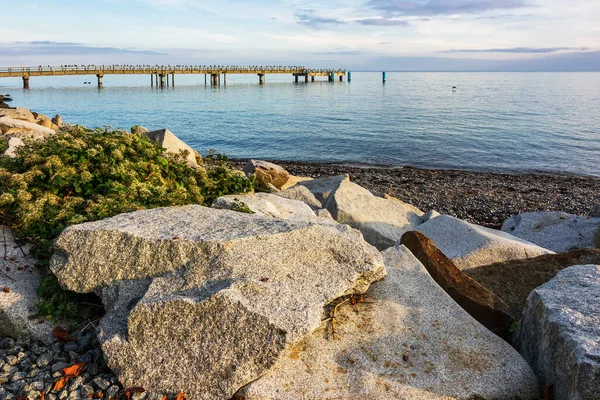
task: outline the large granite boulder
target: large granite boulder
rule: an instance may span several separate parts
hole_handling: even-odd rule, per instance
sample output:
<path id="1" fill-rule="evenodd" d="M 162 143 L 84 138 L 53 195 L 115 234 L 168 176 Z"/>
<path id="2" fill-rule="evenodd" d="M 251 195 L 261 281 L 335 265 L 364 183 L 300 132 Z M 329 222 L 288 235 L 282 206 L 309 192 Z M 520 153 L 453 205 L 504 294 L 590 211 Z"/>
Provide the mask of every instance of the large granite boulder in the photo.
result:
<path id="1" fill-rule="evenodd" d="M 381 250 L 392 246 L 399 241 L 403 233 L 416 227 L 422 223 L 423 212 L 415 207 L 392 197 L 384 198 L 377 197 L 368 190 L 347 180 L 342 180 L 337 187 L 328 197 L 325 206 L 337 222 L 349 225 L 361 231 L 366 241 Z"/>
<path id="2" fill-rule="evenodd" d="M 38 311 L 38 299 L 36 291 L 41 281 L 35 268 L 36 260 L 29 255 L 29 246 L 22 246 L 17 244 L 11 230 L 5 226 L 0 226 L 0 337 L 30 337 L 49 344 L 53 341 L 52 334 L 53 326 L 42 318 L 29 319 Z"/>
<path id="3" fill-rule="evenodd" d="M 511 314 L 508 306 L 502 299 L 457 268 L 452 261 L 441 252 L 430 239 L 420 232 L 416 231 L 409 231 L 402 236 L 401 243 L 409 249 L 424 266 L 436 283 L 454 299 L 468 313 L 491 331 L 500 335 L 508 335 L 511 325 L 515 319 Z"/>
<path id="4" fill-rule="evenodd" d="M 21 108 L 17 107 L 18 108 L 2 109 L 0 111 L 0 118 L 5 117 L 13 119 L 21 120 L 34 123 L 35 121 L 35 117 L 29 109 L 25 108 Z"/>
<path id="5" fill-rule="evenodd" d="M 273 163 L 261 160 L 252 160 L 254 159 L 248 161 L 247 165 L 244 167 L 243 171 L 247 176 L 254 175 L 258 182 L 266 186 L 272 185 L 280 191 L 288 181 L 291 175 L 282 167 Z"/>
<path id="6" fill-rule="evenodd" d="M 415 257 L 404 246 L 389 249 L 382 253 L 389 274 L 385 279 L 372 285 L 364 302 L 356 304 L 356 310 L 349 302 L 339 307 L 336 314 L 335 328 L 337 332 L 333 340 L 327 324 L 291 350 L 283 360 L 262 377 L 241 390 L 239 398 L 250 400 L 294 400 L 317 399 L 321 400 L 472 399 L 534 399 L 538 397 L 537 381 L 530 367 L 510 345 L 483 327 L 454 302 L 434 281 Z"/>
<path id="7" fill-rule="evenodd" d="M 595 236 L 600 228 L 600 218 L 596 218 L 574 215 L 561 212 L 533 212 L 516 215 L 506 220 L 502 226 L 502 230 L 513 235 L 558 253 L 580 248 L 590 248 L 599 247 L 594 241 Z"/>
<path id="8" fill-rule="evenodd" d="M 44 127 L 49 128 L 55 131 L 58 129 L 58 126 L 54 124 L 50 118 L 43 114 L 38 114 L 35 120 L 35 122 L 39 125 Z"/>
<path id="9" fill-rule="evenodd" d="M 134 125 L 136 126 L 131 127 L 130 131 L 132 134 L 143 135 L 150 132 L 149 129 L 139 125 Z"/>
<path id="10" fill-rule="evenodd" d="M 59 128 L 61 128 L 63 125 L 63 120 L 61 115 L 60 114 L 56 114 L 51 120 L 51 122 Z"/>
<path id="11" fill-rule="evenodd" d="M 198 167 L 198 163 L 193 149 L 175 135 L 169 129 L 161 129 L 149 132 L 142 132 L 142 134 L 162 147 L 169 153 L 180 155 L 183 155 L 189 166 Z"/>
<path id="12" fill-rule="evenodd" d="M 295 186 L 299 183 L 313 180 L 313 177 L 295 176 L 290 174 L 288 179 L 286 183 L 280 188 L 283 192 L 284 191 L 291 188 Z"/>
<path id="13" fill-rule="evenodd" d="M 420 225 L 415 229 L 430 238 L 441 251 L 454 262 L 457 267 L 461 269 L 471 268 L 509 260 L 529 258 L 553 252 L 504 232 L 479 226 L 447 215 L 440 215 Z"/>
<path id="14" fill-rule="evenodd" d="M 330 177 L 311 180 L 311 181 L 300 182 L 297 186 L 302 186 L 308 189 L 322 205 L 324 205 L 332 192 L 336 190 L 342 182 L 349 182 L 350 180 L 348 173 L 336 176 Z"/>
<path id="15" fill-rule="evenodd" d="M 0 117 L 0 133 L 13 137 L 39 139 L 43 139 L 56 133 L 53 129 L 47 128 L 39 125 L 35 123 L 6 117 Z"/>
<path id="16" fill-rule="evenodd" d="M 246 212 L 250 211 L 261 216 L 265 216 L 287 220 L 306 221 L 320 221 L 312 210 L 308 205 L 301 201 L 284 198 L 274 194 L 264 193 L 253 193 L 255 194 L 229 195 L 220 197 L 213 202 L 212 206 L 215 208 Z"/>
<path id="17" fill-rule="evenodd" d="M 589 215 L 590 217 L 599 218 L 600 218 L 600 204 L 596 204 L 598 205 L 595 205 Z"/>
<path id="18" fill-rule="evenodd" d="M 525 307 L 528 296 L 533 290 L 554 278 L 558 272 L 565 268 L 576 265 L 593 264 L 600 264 L 600 249 L 579 249 L 564 253 L 544 255 L 528 259 L 518 260 L 512 260 L 475 268 L 471 268 L 463 270 L 465 274 L 477 281 L 504 300 L 509 307 L 512 315 L 519 319 Z"/>
<path id="19" fill-rule="evenodd" d="M 55 242 L 56 252 L 51 261 L 51 268 L 63 286 L 77 292 L 99 292 L 108 312 L 99 325 L 99 337 L 108 364 L 126 387 L 140 386 L 150 391 L 165 392 L 182 391 L 194 399 L 228 399 L 240 388 L 259 377 L 277 363 L 284 353 L 320 326 L 324 306 L 341 296 L 365 291 L 371 283 L 383 277 L 386 272 L 381 256 L 374 248 L 363 241 L 360 233 L 344 225 L 290 221 L 193 205 L 140 211 L 67 228 Z"/>
<path id="20" fill-rule="evenodd" d="M 600 265 L 581 265 L 570 267 L 559 272 L 555 278 L 533 291 L 527 301 L 527 305 L 514 337 L 515 346 L 532 367 L 536 374 L 541 385 L 553 385 L 555 399 L 597 400 L 600 396 Z"/>

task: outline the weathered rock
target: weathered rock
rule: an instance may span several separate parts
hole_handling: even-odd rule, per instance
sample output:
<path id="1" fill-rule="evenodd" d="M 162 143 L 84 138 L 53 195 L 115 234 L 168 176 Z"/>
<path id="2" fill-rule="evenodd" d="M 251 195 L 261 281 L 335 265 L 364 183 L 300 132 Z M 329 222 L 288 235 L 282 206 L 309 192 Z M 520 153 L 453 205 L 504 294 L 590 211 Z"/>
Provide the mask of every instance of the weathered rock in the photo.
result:
<path id="1" fill-rule="evenodd" d="M 45 115 L 41 114 L 39 114 L 36 118 L 35 123 L 41 126 L 55 130 L 59 128 L 54 124 L 50 118 Z"/>
<path id="2" fill-rule="evenodd" d="M 499 297 L 468 276 L 455 266 L 453 262 L 440 251 L 430 239 L 420 232 L 416 231 L 405 232 L 402 238 L 402 244 L 406 246 L 424 266 L 434 280 L 466 311 L 478 321 L 493 332 L 502 335 L 508 334 L 511 325 L 515 319 L 506 303 Z"/>
<path id="3" fill-rule="evenodd" d="M 523 239 L 555 252 L 564 252 L 575 249 L 582 248 L 592 248 L 596 247 L 594 240 L 595 233 L 600 229 L 600 218 L 593 218 L 569 214 L 562 212 L 533 212 L 520 214 L 507 219 L 502 226 L 502 230 Z"/>
<path id="4" fill-rule="evenodd" d="M 600 204 L 597 204 L 592 210 L 589 215 L 590 217 L 599 218 L 600 218 Z"/>
<path id="5" fill-rule="evenodd" d="M 148 132 L 141 133 L 144 135 L 164 148 L 165 148 L 168 153 L 179 154 L 183 155 L 189 166 L 197 167 L 198 165 L 193 149 L 176 136 L 168 129 L 162 129 Z"/>
<path id="6" fill-rule="evenodd" d="M 152 391 L 183 391 L 193 399 L 229 399 L 237 389 L 260 376 L 274 365 L 285 351 L 319 326 L 324 305 L 346 294 L 365 291 L 372 282 L 381 278 L 386 273 L 380 254 L 362 240 L 360 233 L 344 225 L 289 221 L 199 206 L 187 206 L 140 211 L 67 228 L 55 242 L 57 251 L 50 264 L 63 287 L 79 292 L 100 291 L 107 311 L 100 325 L 100 340 L 109 365 L 126 387 L 140 386 Z"/>
<path id="7" fill-rule="evenodd" d="M 504 300 L 510 308 L 512 315 L 519 317 L 525 308 L 527 298 L 532 291 L 555 277 L 559 271 L 570 266 L 589 264 L 600 264 L 600 249 L 580 249 L 565 253 L 544 255 L 529 259 L 508 261 L 475 268 L 470 268 L 462 271 Z"/>
<path id="8" fill-rule="evenodd" d="M 289 175 L 288 181 L 283 185 L 282 184 L 281 190 L 286 190 L 291 188 L 297 185 L 298 183 L 313 180 L 313 178 L 311 177 L 307 177 L 299 176 Z"/>
<path id="9" fill-rule="evenodd" d="M 37 312 L 38 300 L 36 292 L 41 280 L 34 267 L 36 260 L 29 256 L 29 246 L 18 246 L 10 229 L 5 226 L 0 226 L 0 337 L 30 337 L 48 343 L 52 342 L 52 325 L 46 321 L 41 324 L 39 319 L 30 320 L 29 317 Z"/>
<path id="10" fill-rule="evenodd" d="M 348 182 L 350 181 L 348 173 L 336 176 L 312 180 L 298 183 L 297 187 L 298 186 L 302 186 L 307 188 L 315 197 L 321 204 L 325 204 L 330 194 L 337 189 L 342 182 Z"/>
<path id="11" fill-rule="evenodd" d="M 513 236 L 504 232 L 479 226 L 447 215 L 441 215 L 420 225 L 416 229 L 432 240 L 439 249 L 460 269 L 471 268 L 509 260 L 529 258 L 545 254 L 552 254 L 553 252 Z"/>
<path id="12" fill-rule="evenodd" d="M 13 119 L 21 120 L 29 122 L 35 122 L 35 117 L 29 109 L 25 108 L 13 108 L 9 109 L 4 109 L 0 110 L 0 118 L 5 117 Z"/>
<path id="13" fill-rule="evenodd" d="M 133 135 L 134 134 L 142 135 L 150 132 L 149 129 L 146 128 L 140 125 L 136 125 L 132 127 L 131 127 L 130 131 Z"/>
<path id="14" fill-rule="evenodd" d="M 340 223 L 347 224 L 361 231 L 366 241 L 381 250 L 392 246 L 399 241 L 403 233 L 414 228 L 422 223 L 423 212 L 415 207 L 393 198 L 380 198 L 375 196 L 368 190 L 347 180 L 342 180 L 334 191 L 329 195 L 325 206 L 330 212 L 335 220 Z"/>
<path id="15" fill-rule="evenodd" d="M 231 195 L 223 196 L 215 200 L 212 205 L 215 208 L 222 209 L 226 209 L 243 212 L 247 209 L 258 215 L 287 220 L 304 221 L 318 221 L 317 217 L 310 207 L 302 201 L 287 199 L 274 194 L 262 193 L 253 193 L 255 194 Z"/>
<path id="16" fill-rule="evenodd" d="M 441 215 L 440 213 L 434 210 L 428 210 L 423 216 L 423 222 L 426 222 Z"/>
<path id="17" fill-rule="evenodd" d="M 315 213 L 318 217 L 328 219 L 334 220 L 333 217 L 330 212 L 326 209 L 319 209 L 315 211 Z"/>
<path id="18" fill-rule="evenodd" d="M 63 126 L 63 122 L 62 118 L 60 114 L 58 114 L 53 117 L 51 121 L 51 122 L 59 128 L 60 128 Z"/>
<path id="19" fill-rule="evenodd" d="M 325 324 L 307 339 L 292 349 L 282 361 L 261 378 L 244 388 L 240 393 L 247 400 L 272 400 L 337 399 L 351 400 L 446 399 L 453 398 L 468 399 L 537 399 L 537 382 L 532 370 L 511 346 L 479 324 L 454 302 L 433 280 L 421 264 L 404 246 L 389 248 L 383 253 L 388 275 L 385 279 L 372 285 L 365 302 L 357 304 L 357 312 L 348 304 L 340 306 L 336 314 L 335 339 L 331 338 L 330 327 Z"/>
<path id="20" fill-rule="evenodd" d="M 41 126 L 35 123 L 4 117 L 0 117 L 0 130 L 2 134 L 14 137 L 24 138 L 43 139 L 51 135 L 56 134 L 54 130 Z"/>
<path id="21" fill-rule="evenodd" d="M 22 139 L 15 137 L 9 137 L 8 140 L 8 146 L 5 152 L 4 153 L 5 156 L 13 158 L 16 157 L 16 150 L 20 147 L 24 145 L 24 143 Z"/>
<path id="22" fill-rule="evenodd" d="M 322 204 L 313 194 L 306 186 L 301 185 L 297 185 L 293 187 L 283 191 L 278 192 L 277 195 L 283 197 L 290 199 L 295 200 L 301 201 L 308 205 L 311 209 L 316 210 L 322 208 Z"/>
<path id="23" fill-rule="evenodd" d="M 555 399 L 569 399 L 594 400 L 599 398 L 600 386 L 600 265 L 581 265 L 570 267 L 559 272 L 555 278 L 533 291 L 527 301 L 527 305 L 514 337 L 515 346 L 532 367 L 541 385 L 553 385 Z"/>
<path id="24" fill-rule="evenodd" d="M 243 171 L 247 176 L 252 175 L 256 176 L 257 181 L 265 185 L 271 184 L 280 190 L 288 181 L 290 176 L 288 172 L 280 166 L 276 164 L 261 160 L 249 160 Z"/>

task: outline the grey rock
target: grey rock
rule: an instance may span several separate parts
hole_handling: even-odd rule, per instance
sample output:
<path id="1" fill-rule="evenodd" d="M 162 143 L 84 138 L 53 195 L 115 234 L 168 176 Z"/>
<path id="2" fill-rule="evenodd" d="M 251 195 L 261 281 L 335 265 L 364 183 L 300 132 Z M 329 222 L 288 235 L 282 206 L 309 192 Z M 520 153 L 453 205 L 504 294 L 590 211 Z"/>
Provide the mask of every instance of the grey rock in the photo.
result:
<path id="1" fill-rule="evenodd" d="M 322 204 L 315 196 L 306 186 L 302 185 L 297 185 L 291 188 L 277 193 L 277 195 L 286 198 L 303 202 L 314 210 L 320 209 L 323 207 Z"/>
<path id="2" fill-rule="evenodd" d="M 536 257 L 545 254 L 553 254 L 553 252 L 504 232 L 480 226 L 446 215 L 441 215 L 422 224 L 415 229 L 431 239 L 440 250 L 461 270 L 483 266 L 498 262 Z"/>
<path id="3" fill-rule="evenodd" d="M 56 133 L 54 130 L 37 124 L 33 122 L 29 122 L 5 117 L 0 117 L 0 132 L 5 135 L 11 137 L 17 137 L 23 139 L 28 138 L 37 140 L 44 139 Z"/>
<path id="4" fill-rule="evenodd" d="M 142 135 L 150 132 L 149 129 L 139 125 L 135 125 L 137 126 L 133 126 L 130 130 L 132 134 L 135 134 Z"/>
<path id="5" fill-rule="evenodd" d="M 538 397 L 537 381 L 530 367 L 510 345 L 483 327 L 452 300 L 433 280 L 422 265 L 404 246 L 389 248 L 383 253 L 388 275 L 385 279 L 372 285 L 365 302 L 357 304 L 357 311 L 349 304 L 339 307 L 336 316 L 336 335 L 333 339 L 327 324 L 289 352 L 285 358 L 262 377 L 241 390 L 240 394 L 247 400 L 362 399 L 376 400 L 415 399 L 533 399 Z"/>
<path id="6" fill-rule="evenodd" d="M 73 379 L 72 378 L 69 382 L 68 390 L 72 392 L 78 390 L 83 384 L 83 378 L 82 376 L 78 376 Z"/>
<path id="7" fill-rule="evenodd" d="M 323 206 L 324 206 L 331 193 L 338 188 L 341 183 L 350 181 L 348 174 L 343 174 L 337 176 L 312 180 L 298 183 L 296 186 L 299 187 L 304 187 L 308 189 Z"/>
<path id="8" fill-rule="evenodd" d="M 79 344 L 76 342 L 68 342 L 64 344 L 63 349 L 66 352 L 77 351 L 79 348 Z"/>
<path id="9" fill-rule="evenodd" d="M 26 108 L 17 107 L 12 109 L 0 109 L 0 118 L 5 117 L 34 123 L 36 119 L 30 110 Z"/>
<path id="10" fill-rule="evenodd" d="M 417 208 L 392 197 L 381 198 L 374 195 L 368 190 L 347 180 L 342 180 L 337 187 L 328 197 L 325 207 L 337 222 L 349 225 L 361 231 L 366 241 L 381 250 L 392 246 L 399 241 L 403 233 L 416 227 L 422 223 L 423 212 Z"/>
<path id="11" fill-rule="evenodd" d="M 132 398 L 132 400 L 142 400 L 146 399 L 147 396 L 146 393 L 139 393 L 135 392 L 137 393 L 133 393 Z"/>
<path id="12" fill-rule="evenodd" d="M 67 397 L 68 400 L 80 400 L 79 392 L 77 391 L 72 391 L 71 393 L 70 391 Z"/>
<path id="13" fill-rule="evenodd" d="M 57 400 L 57 396 L 54 394 L 50 393 L 45 396 L 45 398 L 48 400 Z"/>
<path id="14" fill-rule="evenodd" d="M 26 392 L 26 398 L 29 400 L 35 400 L 39 399 L 41 394 L 40 391 L 30 390 Z"/>
<path id="15" fill-rule="evenodd" d="M 600 218 L 600 204 L 597 204 L 592 210 L 589 215 L 590 217 L 599 218 Z"/>
<path id="16" fill-rule="evenodd" d="M 162 129 L 144 133 L 141 133 L 165 149 L 167 153 L 178 154 L 184 154 L 184 158 L 186 159 L 188 165 L 194 167 L 198 167 L 198 165 L 195 154 L 193 149 L 181 140 L 168 129 Z"/>
<path id="17" fill-rule="evenodd" d="M 515 346 L 532 367 L 538 377 L 540 385 L 554 384 L 554 394 L 556 399 L 598 399 L 600 389 L 600 265 L 581 265 L 567 268 L 559 272 L 554 279 L 532 291 L 527 300 L 527 305 L 514 337 Z"/>
<path id="18" fill-rule="evenodd" d="M 59 128 L 60 128 L 63 126 L 63 122 L 62 118 L 60 114 L 58 114 L 56 115 L 51 120 L 51 122 Z"/>
<path id="19" fill-rule="evenodd" d="M 422 216 L 423 222 L 426 222 L 441 215 L 441 214 L 434 210 L 429 210 Z"/>
<path id="20" fill-rule="evenodd" d="M 65 368 L 69 366 L 69 364 L 65 362 L 57 362 L 52 365 L 51 370 L 54 374 L 55 373 L 62 371 Z"/>
<path id="21" fill-rule="evenodd" d="M 32 361 L 28 358 L 25 359 L 19 363 L 19 368 L 25 370 L 29 370 L 29 368 L 33 365 Z"/>
<path id="22" fill-rule="evenodd" d="M 5 152 L 4 151 L 4 155 L 11 158 L 15 158 L 17 156 L 16 152 L 18 148 L 25 145 L 25 144 L 21 138 L 15 137 L 9 137 L 8 140 L 8 146 Z"/>
<path id="23" fill-rule="evenodd" d="M 54 361 L 54 356 L 52 352 L 48 351 L 39 356 L 36 361 L 36 364 L 40 367 L 45 367 Z"/>
<path id="24" fill-rule="evenodd" d="M 120 390 L 119 386 L 115 385 L 111 385 L 106 391 L 106 397 L 110 399 L 111 398 L 114 396 L 118 395 L 117 394 Z M 162 397 L 161 398 L 162 400 Z"/>
<path id="25" fill-rule="evenodd" d="M 110 381 L 103 377 L 99 376 L 92 380 L 92 384 L 101 390 L 104 390 L 108 389 L 111 385 Z"/>
<path id="26" fill-rule="evenodd" d="M 39 391 L 43 391 L 46 387 L 46 386 L 43 381 L 35 381 L 31 383 L 30 388 L 33 390 Z"/>
<path id="27" fill-rule="evenodd" d="M 241 205 L 245 205 L 253 212 L 258 215 L 288 220 L 301 221 L 318 221 L 317 217 L 313 211 L 308 205 L 301 201 L 284 198 L 277 195 L 266 193 L 253 193 L 255 194 L 229 195 L 220 197 L 213 202 L 212 207 L 220 209 L 235 209 Z"/>
<path id="28" fill-rule="evenodd" d="M 35 378 L 40 372 L 40 370 L 38 368 L 34 367 L 28 372 L 27 377 L 28 378 Z"/>
<path id="29" fill-rule="evenodd" d="M 8 365 L 14 366 L 18 364 L 19 362 L 18 358 L 16 356 L 12 355 L 8 355 L 7 357 L 6 355 L 6 361 Z"/>
<path id="30" fill-rule="evenodd" d="M 6 373 L 10 375 L 18 371 L 18 368 L 7 363 L 7 364 L 2 367 L 2 372 Z"/>
<path id="31" fill-rule="evenodd" d="M 89 398 L 89 396 L 94 394 L 95 392 L 94 388 L 92 386 L 88 385 L 82 385 L 80 389 L 80 396 L 83 398 Z M 110 398 L 110 396 L 107 397 Z"/>
<path id="32" fill-rule="evenodd" d="M 507 219 L 502 226 L 502 230 L 513 235 L 558 253 L 580 248 L 589 248 L 600 247 L 595 241 L 595 235 L 600 229 L 600 218 L 594 218 L 569 214 L 562 212 L 534 212 L 520 214 Z"/>
<path id="33" fill-rule="evenodd" d="M 22 381 L 22 380 L 26 378 L 26 373 L 21 371 L 18 371 L 13 374 L 10 380 L 12 382 Z"/>
<path id="34" fill-rule="evenodd" d="M 90 345 L 92 338 L 93 337 L 89 334 L 86 334 L 79 336 L 76 340 L 80 348 L 82 348 L 82 349 Z"/>
<path id="35" fill-rule="evenodd" d="M 38 319 L 30 320 L 29 316 L 36 313 L 38 304 L 37 289 L 41 281 L 34 267 L 36 260 L 29 255 L 29 246 L 18 246 L 11 231 L 8 227 L 0 225 L 0 268 L 3 272 L 0 276 L 0 287 L 6 287 L 11 291 L 7 293 L 0 293 L 0 336 L 15 338 L 25 336 L 29 336 L 49 344 L 52 340 L 52 328 L 48 322 L 40 324 Z"/>
<path id="36" fill-rule="evenodd" d="M 15 345 L 15 340 L 12 338 L 8 337 L 0 340 L 0 349 L 10 349 L 14 347 Z M 2 237 L 1 235 L 0 238 Z"/>
<path id="37" fill-rule="evenodd" d="M 316 217 L 322 218 L 328 220 L 334 220 L 333 217 L 330 212 L 326 209 L 318 209 L 320 210 L 316 210 L 315 213 L 318 216 Z"/>
<path id="38" fill-rule="evenodd" d="M 371 283 L 383 277 L 385 270 L 380 253 L 363 241 L 359 232 L 347 226 L 283 220 L 199 206 L 187 206 L 140 211 L 67 228 L 55 242 L 57 252 L 52 260 L 52 269 L 64 287 L 79 292 L 100 292 L 108 314 L 100 322 L 99 337 L 108 364 L 126 387 L 139 386 L 151 391 L 166 392 L 181 390 L 194 399 L 230 398 L 238 388 L 258 377 L 275 364 L 285 350 L 320 326 L 323 306 L 345 294 L 365 291 Z"/>

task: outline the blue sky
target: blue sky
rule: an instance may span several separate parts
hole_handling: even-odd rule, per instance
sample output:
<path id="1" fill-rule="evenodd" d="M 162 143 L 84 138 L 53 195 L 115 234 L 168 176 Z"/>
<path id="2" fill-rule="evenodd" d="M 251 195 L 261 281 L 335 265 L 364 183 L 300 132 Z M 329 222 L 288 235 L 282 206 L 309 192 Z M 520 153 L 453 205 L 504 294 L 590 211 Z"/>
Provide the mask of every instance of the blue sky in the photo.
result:
<path id="1" fill-rule="evenodd" d="M 2 6 L 2 23 L 0 27 L 0 66 L 106 63 L 159 64 L 212 64 L 295 65 L 363 70 L 600 70 L 600 0 L 319 0 L 247 1 L 231 0 L 213 1 L 187 0 L 43 0 L 7 1 Z"/>

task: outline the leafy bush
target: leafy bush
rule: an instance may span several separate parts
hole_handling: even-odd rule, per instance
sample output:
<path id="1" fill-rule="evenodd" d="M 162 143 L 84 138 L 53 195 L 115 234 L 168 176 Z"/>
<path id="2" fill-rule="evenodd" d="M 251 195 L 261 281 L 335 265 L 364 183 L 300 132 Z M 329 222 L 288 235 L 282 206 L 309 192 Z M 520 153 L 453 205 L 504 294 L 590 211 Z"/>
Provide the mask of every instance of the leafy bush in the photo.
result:
<path id="1" fill-rule="evenodd" d="M 4 153 L 7 149 L 8 147 L 8 143 L 7 139 L 1 136 L 0 137 L 0 155 Z"/>
<path id="2" fill-rule="evenodd" d="M 16 158 L 0 157 L 0 213 L 19 237 L 34 244 L 34 253 L 45 266 L 46 271 L 51 251 L 52 241 L 69 225 L 106 218 L 125 212 L 157 207 L 193 204 L 208 204 L 221 195 L 252 191 L 254 182 L 229 166 L 226 157 L 210 155 L 205 162 L 205 168 L 190 168 L 181 155 L 167 155 L 163 149 L 145 137 L 116 130 L 91 130 L 81 127 L 68 127 L 44 141 L 28 142 L 18 149 Z M 52 275 L 48 275 L 38 293 L 47 301 L 40 307 L 45 315 L 54 316 L 72 309 L 58 289 L 58 284 Z"/>

